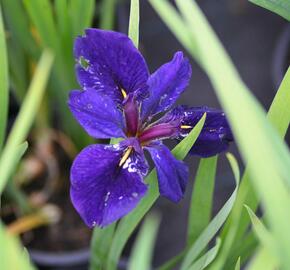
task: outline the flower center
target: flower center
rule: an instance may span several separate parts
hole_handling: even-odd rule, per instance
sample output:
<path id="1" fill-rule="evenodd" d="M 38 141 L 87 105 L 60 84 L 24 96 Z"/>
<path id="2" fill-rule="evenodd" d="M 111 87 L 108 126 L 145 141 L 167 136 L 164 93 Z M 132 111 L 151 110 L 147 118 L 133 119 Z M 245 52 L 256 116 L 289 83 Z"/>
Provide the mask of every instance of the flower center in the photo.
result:
<path id="1" fill-rule="evenodd" d="M 127 137 L 137 137 L 142 145 L 147 145 L 151 141 L 160 139 L 171 138 L 175 136 L 179 133 L 180 129 L 184 130 L 188 130 L 193 127 L 188 125 L 183 125 L 178 121 L 171 121 L 167 123 L 163 123 L 152 125 L 146 128 L 140 123 L 139 112 L 139 107 L 138 103 L 135 98 L 133 94 L 127 94 L 124 89 L 120 88 L 122 95 L 124 99 L 123 103 L 124 105 L 124 113 L 126 124 L 126 133 Z M 128 148 L 125 153 L 120 163 L 122 165 L 126 160 L 129 156 L 132 150 L 131 148 Z"/>
<path id="2" fill-rule="evenodd" d="M 125 90 L 121 88 L 121 92 L 123 96 L 124 100 L 123 99 L 124 109 L 124 114 L 126 122 L 127 136 L 130 137 L 135 137 L 137 133 L 139 125 L 139 111 L 138 104 L 133 94 L 129 94 L 128 96 Z"/>
<path id="3" fill-rule="evenodd" d="M 175 126 L 170 123 L 163 123 L 161 124 L 153 125 L 153 126 L 146 129 L 139 135 L 139 139 L 141 143 L 141 144 L 145 144 L 153 140 L 167 138 L 169 138 L 177 134 L 178 130 L 178 127 Z"/>

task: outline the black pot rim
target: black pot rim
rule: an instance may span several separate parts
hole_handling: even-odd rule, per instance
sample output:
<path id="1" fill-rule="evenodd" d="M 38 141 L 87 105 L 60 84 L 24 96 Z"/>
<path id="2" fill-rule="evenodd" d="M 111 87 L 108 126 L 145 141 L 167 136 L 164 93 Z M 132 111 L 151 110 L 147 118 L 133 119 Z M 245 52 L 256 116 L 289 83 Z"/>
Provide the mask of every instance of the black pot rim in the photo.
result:
<path id="1" fill-rule="evenodd" d="M 42 251 L 33 249 L 29 249 L 28 251 L 33 262 L 39 265 L 44 266 L 55 266 L 62 267 L 69 266 L 80 265 L 88 263 L 90 256 L 90 251 L 87 247 L 86 249 L 76 250 L 78 251 L 63 252 L 59 252 L 61 253 Z"/>
<path id="2" fill-rule="evenodd" d="M 273 60 L 272 71 L 273 82 L 275 87 L 275 91 L 277 90 L 283 78 L 286 66 L 286 62 L 285 61 L 287 60 L 288 52 L 290 48 L 290 24 L 287 24 L 282 31 L 277 41 L 277 43 L 274 50 Z"/>

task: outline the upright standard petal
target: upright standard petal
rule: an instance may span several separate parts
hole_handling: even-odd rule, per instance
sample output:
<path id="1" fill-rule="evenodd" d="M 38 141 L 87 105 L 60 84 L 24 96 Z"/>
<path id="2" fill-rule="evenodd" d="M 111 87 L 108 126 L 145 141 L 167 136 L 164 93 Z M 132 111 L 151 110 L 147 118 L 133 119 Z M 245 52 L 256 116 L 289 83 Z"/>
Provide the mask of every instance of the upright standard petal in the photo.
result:
<path id="1" fill-rule="evenodd" d="M 91 136 L 95 138 L 112 138 L 125 137 L 124 131 L 124 121 L 122 112 L 118 109 L 115 103 L 108 97 L 102 95 L 92 88 L 87 90 L 83 91 L 74 90 L 70 92 L 68 103 L 70 109 L 76 119 L 87 132 Z"/>
<path id="2" fill-rule="evenodd" d="M 162 144 L 154 145 L 146 148 L 150 153 L 153 160 L 156 166 L 157 173 L 159 186 L 159 191 L 161 195 L 166 197 L 174 202 L 177 202 L 183 197 L 188 179 L 188 168 L 183 161 L 175 159 L 167 147 Z"/>
<path id="3" fill-rule="evenodd" d="M 94 29 L 86 29 L 85 36 L 79 37 L 76 40 L 74 46 L 74 51 L 75 57 L 78 62 L 76 68 L 78 80 L 80 84 L 84 89 L 91 88 L 95 89 L 100 92 L 111 97 L 111 98 L 119 103 L 121 103 L 128 93 L 133 93 L 140 98 L 147 95 L 147 87 L 146 83 L 149 75 L 148 69 L 144 59 L 132 42 L 126 35 L 117 32 Z"/>
<path id="4" fill-rule="evenodd" d="M 182 92 L 184 91 L 188 84 L 191 76 L 191 67 L 188 59 L 183 57 L 183 52 L 177 52 L 171 61 L 167 63 L 162 66 L 150 76 L 148 80 L 149 92 L 149 97 L 143 101 L 141 115 L 143 120 L 150 116 L 166 110 L 170 108 L 176 101 Z"/>
<path id="5" fill-rule="evenodd" d="M 196 125 L 205 112 L 206 114 L 206 118 L 204 126 L 197 140 L 189 153 L 203 157 L 207 157 L 215 155 L 224 151 L 228 149 L 229 143 L 233 140 L 233 136 L 227 120 L 225 115 L 223 111 L 206 107 L 193 107 L 179 106 L 170 112 L 164 117 L 164 121 L 169 121 L 173 119 L 181 119 L 181 126 L 179 135 L 180 139 L 188 135 L 192 128 Z"/>
<path id="6" fill-rule="evenodd" d="M 103 227 L 117 220 L 132 210 L 146 193 L 147 187 L 143 182 L 142 172 L 138 169 L 144 170 L 144 163 L 138 157 L 138 153 L 135 153 L 133 157 L 129 156 L 121 166 L 120 161 L 126 152 L 126 148 L 116 145 L 91 145 L 84 149 L 76 158 L 71 169 L 71 199 L 74 206 L 87 225 L 91 227 L 97 225 Z"/>

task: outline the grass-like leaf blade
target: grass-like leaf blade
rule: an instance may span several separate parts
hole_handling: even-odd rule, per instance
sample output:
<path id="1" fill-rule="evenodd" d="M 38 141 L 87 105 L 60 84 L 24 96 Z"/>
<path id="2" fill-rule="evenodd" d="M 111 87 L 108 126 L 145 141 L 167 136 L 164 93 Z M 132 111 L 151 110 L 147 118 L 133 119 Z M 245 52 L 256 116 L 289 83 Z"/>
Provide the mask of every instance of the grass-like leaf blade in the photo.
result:
<path id="1" fill-rule="evenodd" d="M 189 212 L 188 229 L 187 244 L 190 245 L 197 239 L 199 235 L 205 228 L 208 224 L 211 216 L 213 196 L 215 180 L 217 161 L 217 156 L 201 159 L 199 165 L 196 175 L 193 190 Z"/>
<path id="2" fill-rule="evenodd" d="M 160 221 L 160 217 L 155 214 L 149 214 L 145 219 L 144 223 L 142 225 L 141 229 L 135 242 L 130 257 L 128 270 L 146 270 L 151 269 L 151 264 L 155 241 Z"/>
<path id="3" fill-rule="evenodd" d="M 105 228 L 101 229 L 102 228 L 95 227 L 93 231 L 93 235 L 91 241 L 91 245 L 90 252 L 91 250 L 90 263 L 90 270 L 95 270 L 104 269 L 106 260 L 107 258 L 109 249 L 112 241 L 116 226 L 116 223 L 114 223 L 109 226 Z"/>
<path id="4" fill-rule="evenodd" d="M 129 26 L 128 35 L 132 40 L 136 47 L 138 48 L 139 44 L 139 4 L 139 0 L 131 0 L 130 11 Z"/>
<path id="5" fill-rule="evenodd" d="M 74 38 L 78 35 L 82 34 L 83 30 L 91 25 L 95 9 L 95 1 L 93 0 L 85 0 L 87 1 L 79 0 L 72 0 L 74 1 L 70 1 L 70 5 L 69 7 L 72 25 L 73 34 L 73 38 Z"/>
<path id="6" fill-rule="evenodd" d="M 206 268 L 215 258 L 218 252 L 221 245 L 221 240 L 218 238 L 216 242 L 216 245 L 209 250 L 203 255 L 195 262 L 187 269 L 189 270 L 202 270 Z"/>
<path id="7" fill-rule="evenodd" d="M 49 75 L 53 60 L 53 56 L 50 51 L 45 51 L 42 56 L 37 67 L 36 71 L 24 101 L 23 102 L 21 108 L 6 142 L 5 147 L 0 158 L 0 194 L 1 194 L 10 175 L 11 171 L 13 167 L 15 156 L 18 153 L 17 148 L 26 138 L 28 134 L 30 128 L 36 115 L 41 102 Z"/>
<path id="8" fill-rule="evenodd" d="M 239 180 L 239 168 L 236 160 L 233 155 L 227 154 L 228 161 L 230 162 L 231 167 L 234 174 L 236 183 L 236 187 L 234 191 L 230 197 L 214 218 L 212 220 L 189 249 L 183 261 L 181 266 L 181 270 L 185 270 L 197 259 L 200 254 L 216 234 L 219 230 L 226 220 L 234 204 L 236 197 L 238 188 Z"/>
<path id="9" fill-rule="evenodd" d="M 6 127 L 8 112 L 9 95 L 9 91 L 8 64 L 7 50 L 5 34 L 3 19 L 1 10 L 1 6 L 0 9 L 0 65 L 1 69 L 0 74 L 0 125 L 0 154 L 1 152 L 4 141 L 6 131 Z"/>
<path id="10" fill-rule="evenodd" d="M 102 0 L 101 10 L 100 19 L 100 28 L 103 29 L 107 29 L 109 30 L 114 28 L 115 16 L 115 12 L 117 1 L 115 0 Z"/>
<path id="11" fill-rule="evenodd" d="M 31 264 L 29 258 L 27 254 L 21 245 L 17 238 L 13 237 L 6 232 L 4 227 L 1 223 L 0 226 L 0 242 L 2 246 L 0 250 L 1 269 L 6 270 L 11 269 L 31 270 L 35 270 L 35 269 Z M 3 246 L 5 243 L 5 247 Z"/>

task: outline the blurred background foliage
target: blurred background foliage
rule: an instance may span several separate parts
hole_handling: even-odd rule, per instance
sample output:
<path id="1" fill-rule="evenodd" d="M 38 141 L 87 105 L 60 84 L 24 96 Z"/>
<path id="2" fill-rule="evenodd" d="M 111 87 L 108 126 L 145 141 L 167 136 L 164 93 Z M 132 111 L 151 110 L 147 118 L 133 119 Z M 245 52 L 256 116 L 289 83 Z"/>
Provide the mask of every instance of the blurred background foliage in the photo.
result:
<path id="1" fill-rule="evenodd" d="M 289 149 L 283 140 L 289 125 L 290 117 L 290 71 L 288 70 L 267 113 L 242 80 L 227 53 L 196 2 L 192 0 L 176 0 L 174 5 L 168 0 L 149 0 L 151 5 L 166 25 L 208 77 L 219 100 L 229 119 L 241 155 L 246 168 L 242 175 L 234 155 L 226 154 L 233 172 L 236 185 L 229 198 L 213 218 L 212 213 L 217 161 L 218 157 L 200 160 L 195 180 L 188 217 L 188 227 L 185 247 L 158 269 L 173 269 L 178 264 L 181 270 L 208 269 L 212 270 L 227 269 L 238 269 L 247 263 L 247 270 L 283 269 L 288 270 L 290 265 L 289 205 L 290 159 Z M 92 142 L 73 119 L 66 105 L 69 90 L 78 88 L 74 72 L 73 41 L 76 36 L 82 34 L 83 29 L 92 25 L 107 29 L 113 28 L 117 0 L 96 1 L 92 0 L 0 0 L 2 15 L 0 19 L 0 149 L 0 194 L 5 189 L 16 201 L 21 213 L 18 223 L 7 230 L 1 224 L 0 231 L 0 249 L 0 260 L 5 269 L 33 269 L 26 254 L 10 234 L 19 234 L 27 229 L 25 223 L 31 228 L 58 220 L 58 215 L 47 214 L 47 208 L 31 206 L 15 177 L 11 178 L 20 159 L 27 149 L 27 137 L 31 133 L 33 146 L 51 144 L 56 130 L 61 145 L 72 158 L 79 149 Z M 116 270 L 125 246 L 135 230 L 159 196 L 155 170 L 145 180 L 150 186 L 148 194 L 135 210 L 119 222 L 103 230 L 95 228 L 91 244 L 92 253 L 91 270 L 99 269 Z M 153 214 L 146 217 L 131 252 L 128 269 L 149 269 L 152 261 L 154 243 L 160 218 Z M 196 139 L 203 124 L 204 117 L 188 137 L 175 147 L 173 152 L 177 158 L 183 159 Z M 139 36 L 139 1 L 131 0 L 129 34 L 137 47 Z M 270 0 L 266 1 L 252 0 L 257 4 L 267 8 L 289 20 L 289 1 Z M 9 97 L 10 105 L 14 102 L 19 110 L 16 119 L 8 119 Z M 255 213 L 259 205 L 262 210 L 259 218 Z"/>

